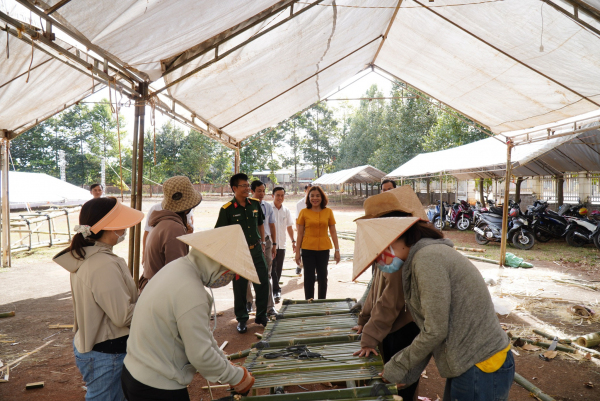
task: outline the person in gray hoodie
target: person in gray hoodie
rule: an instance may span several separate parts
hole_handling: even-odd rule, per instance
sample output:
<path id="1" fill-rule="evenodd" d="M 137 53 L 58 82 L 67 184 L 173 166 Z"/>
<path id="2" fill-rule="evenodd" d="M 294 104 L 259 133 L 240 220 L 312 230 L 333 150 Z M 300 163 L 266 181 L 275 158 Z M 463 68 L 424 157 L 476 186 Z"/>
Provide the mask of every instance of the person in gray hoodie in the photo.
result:
<path id="1" fill-rule="evenodd" d="M 178 239 L 192 248 L 189 254 L 168 264 L 157 273 L 154 279 L 150 280 L 140 297 L 133 317 L 122 376 L 122 387 L 128 401 L 154 400 L 189 401 L 187 389 L 197 370 L 208 382 L 229 383 L 237 393 L 248 393 L 254 382 L 254 377 L 243 367 L 235 366 L 228 361 L 213 336 L 217 321 L 210 327 L 211 308 L 216 309 L 213 298 L 207 289 L 218 288 L 228 284 L 237 277 L 243 277 L 255 283 L 259 281 L 242 229 L 238 224 L 178 237 Z"/>
<path id="2" fill-rule="evenodd" d="M 392 273 L 401 269 L 405 303 L 420 331 L 411 344 L 396 354 L 384 366 L 383 378 L 393 383 L 409 385 L 417 381 L 433 354 L 440 376 L 447 378 L 443 401 L 500 401 L 507 400 L 513 380 L 515 368 L 508 337 L 500 325 L 487 287 L 479 271 L 466 257 L 453 249 L 453 244 L 429 223 L 418 221 L 411 217 L 388 217 L 358 222 L 356 247 L 370 247 L 371 255 L 378 255 L 375 260 L 382 271 Z M 359 236 L 366 237 L 360 232 L 377 223 L 380 230 L 383 250 L 373 248 L 373 244 L 359 243 Z"/>

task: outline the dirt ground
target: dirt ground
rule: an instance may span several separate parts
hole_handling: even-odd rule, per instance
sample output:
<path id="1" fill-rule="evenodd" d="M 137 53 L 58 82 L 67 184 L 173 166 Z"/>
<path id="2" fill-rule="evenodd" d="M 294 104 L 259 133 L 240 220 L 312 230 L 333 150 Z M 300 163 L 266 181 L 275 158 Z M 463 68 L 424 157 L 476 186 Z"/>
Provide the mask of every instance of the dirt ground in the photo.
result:
<path id="1" fill-rule="evenodd" d="M 0 400 L 83 400 L 85 396 L 84 383 L 75 365 L 72 347 L 73 334 L 70 330 L 48 328 L 50 324 L 72 324 L 73 314 L 68 273 L 51 261 L 51 257 L 61 248 L 42 249 L 30 254 L 21 254 L 13 259 L 13 268 L 0 270 L 0 311 L 16 311 L 16 317 L 0 319 L 0 360 L 6 364 L 40 347 L 39 351 L 28 356 L 10 370 L 8 383 L 0 383 Z M 510 251 L 535 263 L 533 269 L 500 269 L 494 264 L 476 263 L 483 276 L 498 282 L 489 291 L 512 310 L 508 316 L 499 316 L 501 323 L 512 335 L 534 338 L 531 329 L 536 328 L 566 337 L 574 336 L 600 330 L 599 314 L 593 319 L 574 318 L 567 311 L 567 306 L 575 303 L 588 305 L 600 313 L 598 305 L 599 292 L 586 288 L 562 284 L 553 280 L 568 278 L 582 280 L 600 287 L 598 252 L 592 249 L 562 250 L 560 243 L 540 245 L 540 249 L 531 253 Z M 565 352 L 547 363 L 538 358 L 539 351 L 528 351 L 515 347 L 516 371 L 557 400 L 600 400 L 600 359 L 587 360 L 581 355 L 568 356 Z M 257 339 L 253 334 L 263 332 L 262 326 L 250 324 L 248 333 L 241 335 L 236 332 L 231 286 L 214 290 L 217 310 L 223 314 L 217 318 L 216 339 L 220 344 L 227 340 L 226 352 L 231 353 L 246 349 Z M 351 261 L 344 261 L 338 265 L 330 265 L 328 298 L 360 297 L 365 288 L 364 284 L 350 282 Z M 303 280 L 294 276 L 291 246 L 288 242 L 284 273 L 282 289 L 284 298 L 303 299 Z M 228 198 L 208 197 L 194 213 L 196 230 L 212 228 L 219 208 Z M 353 205 L 347 198 L 342 206 L 338 199 L 332 199 L 339 230 L 355 230 L 354 219 L 360 216 L 362 208 L 356 200 Z M 443 395 L 444 382 L 432 361 L 421 379 L 419 395 L 434 400 Z M 198 373 L 189 387 L 191 400 L 210 400 L 212 395 L 201 387 L 208 385 Z M 451 229 L 445 234 L 458 245 L 475 247 L 473 232 L 460 233 Z M 511 390 L 510 400 L 531 400 L 529 392 L 515 384 Z M 491 243 L 481 256 L 497 260 L 497 245 Z M 342 255 L 352 255 L 354 242 L 341 239 Z M 25 390 L 25 384 L 39 381 L 46 383 L 43 389 Z M 224 388 L 214 388 L 212 399 L 229 395 Z M 127 245 L 121 244 L 114 250 L 123 257 L 127 254 Z M 285 201 L 293 211 L 297 196 Z M 322 385 L 308 385 L 308 389 L 331 389 Z M 144 200 L 144 211 L 156 201 Z M 297 386 L 290 386 L 285 391 L 304 391 Z M 546 245 L 550 245 L 554 256 L 550 254 Z M 576 262 L 577 250 L 582 254 Z"/>

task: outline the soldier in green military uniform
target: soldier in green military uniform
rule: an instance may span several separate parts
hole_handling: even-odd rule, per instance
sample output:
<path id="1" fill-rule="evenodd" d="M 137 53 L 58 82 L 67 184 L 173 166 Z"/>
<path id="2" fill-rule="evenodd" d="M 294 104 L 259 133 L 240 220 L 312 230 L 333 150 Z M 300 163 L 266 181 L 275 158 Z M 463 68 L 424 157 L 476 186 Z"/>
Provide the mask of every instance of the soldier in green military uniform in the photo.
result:
<path id="1" fill-rule="evenodd" d="M 258 200 L 248 196 L 250 187 L 247 175 L 240 173 L 231 177 L 230 185 L 234 193 L 234 198 L 220 209 L 219 216 L 215 228 L 236 224 L 241 226 L 246 238 L 253 260 L 261 284 L 253 284 L 256 296 L 256 314 L 255 323 L 265 326 L 268 322 L 267 313 L 267 306 L 269 294 L 268 271 L 264 256 L 265 238 L 263 223 L 264 216 Z M 249 317 L 246 307 L 247 280 L 241 276 L 233 281 L 234 301 L 234 310 L 238 324 L 237 329 L 240 334 L 247 331 L 246 323 Z"/>

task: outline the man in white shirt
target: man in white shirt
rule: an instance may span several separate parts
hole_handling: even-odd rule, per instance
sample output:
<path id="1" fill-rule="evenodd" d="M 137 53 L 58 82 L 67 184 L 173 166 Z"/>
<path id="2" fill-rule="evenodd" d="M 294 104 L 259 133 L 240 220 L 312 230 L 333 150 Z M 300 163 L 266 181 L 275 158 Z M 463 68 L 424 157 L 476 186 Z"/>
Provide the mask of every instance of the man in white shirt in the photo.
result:
<path id="1" fill-rule="evenodd" d="M 296 209 L 297 213 L 296 214 L 296 219 L 299 216 L 302 209 L 306 208 L 306 196 L 312 186 L 311 182 L 305 186 L 305 195 L 298 201 L 296 205 Z M 296 274 L 300 274 L 301 272 L 301 267 L 298 265 L 296 268 Z"/>
<path id="2" fill-rule="evenodd" d="M 272 271 L 272 280 L 273 294 L 275 303 L 279 303 L 281 298 L 281 290 L 279 283 L 282 272 L 286 249 L 286 237 L 285 232 L 286 230 L 293 244 L 293 249 L 295 249 L 296 242 L 294 238 L 293 224 L 294 224 L 290 210 L 283 205 L 286 190 L 282 187 L 277 187 L 273 189 L 273 211 L 276 221 L 276 230 L 277 234 L 276 241 L 276 246 L 277 252 L 273 262 Z"/>
<path id="3" fill-rule="evenodd" d="M 272 205 L 264 201 L 266 193 L 266 186 L 260 180 L 256 180 L 251 183 L 251 190 L 254 198 L 260 201 L 262 211 L 264 218 L 265 246 L 264 253 L 267 264 L 269 279 L 269 296 L 267 306 L 267 316 L 275 315 L 274 302 L 271 281 L 271 275 L 273 262 L 276 252 L 276 247 L 277 243 L 276 238 L 277 234 L 276 223 Z M 246 296 L 247 300 L 246 306 L 248 313 L 251 311 L 253 298 L 251 290 L 252 286 L 249 280 Z"/>
<path id="4" fill-rule="evenodd" d="M 302 209 L 306 208 L 306 196 L 309 190 L 312 186 L 312 184 L 310 183 L 305 186 L 305 195 L 298 201 L 296 205 L 296 209 L 297 213 L 296 214 L 296 218 L 298 217 Z"/>

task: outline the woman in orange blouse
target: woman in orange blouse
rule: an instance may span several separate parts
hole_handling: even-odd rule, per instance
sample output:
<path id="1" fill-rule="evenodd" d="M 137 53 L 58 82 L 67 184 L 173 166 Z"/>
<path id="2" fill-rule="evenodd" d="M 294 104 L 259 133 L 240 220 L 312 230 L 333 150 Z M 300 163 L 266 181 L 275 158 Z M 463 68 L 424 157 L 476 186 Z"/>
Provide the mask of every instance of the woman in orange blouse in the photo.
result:
<path id="1" fill-rule="evenodd" d="M 301 257 L 304 267 L 304 285 L 305 299 L 314 299 L 315 271 L 317 276 L 318 286 L 318 299 L 326 299 L 327 287 L 328 262 L 332 243 L 328 235 L 328 228 L 335 247 L 334 259 L 337 265 L 340 260 L 340 254 L 334 216 L 332 210 L 326 207 L 328 200 L 323 190 L 317 186 L 312 186 L 306 198 L 306 208 L 301 211 L 297 219 L 298 233 L 298 238 L 296 246 L 296 262 L 299 266 Z"/>

